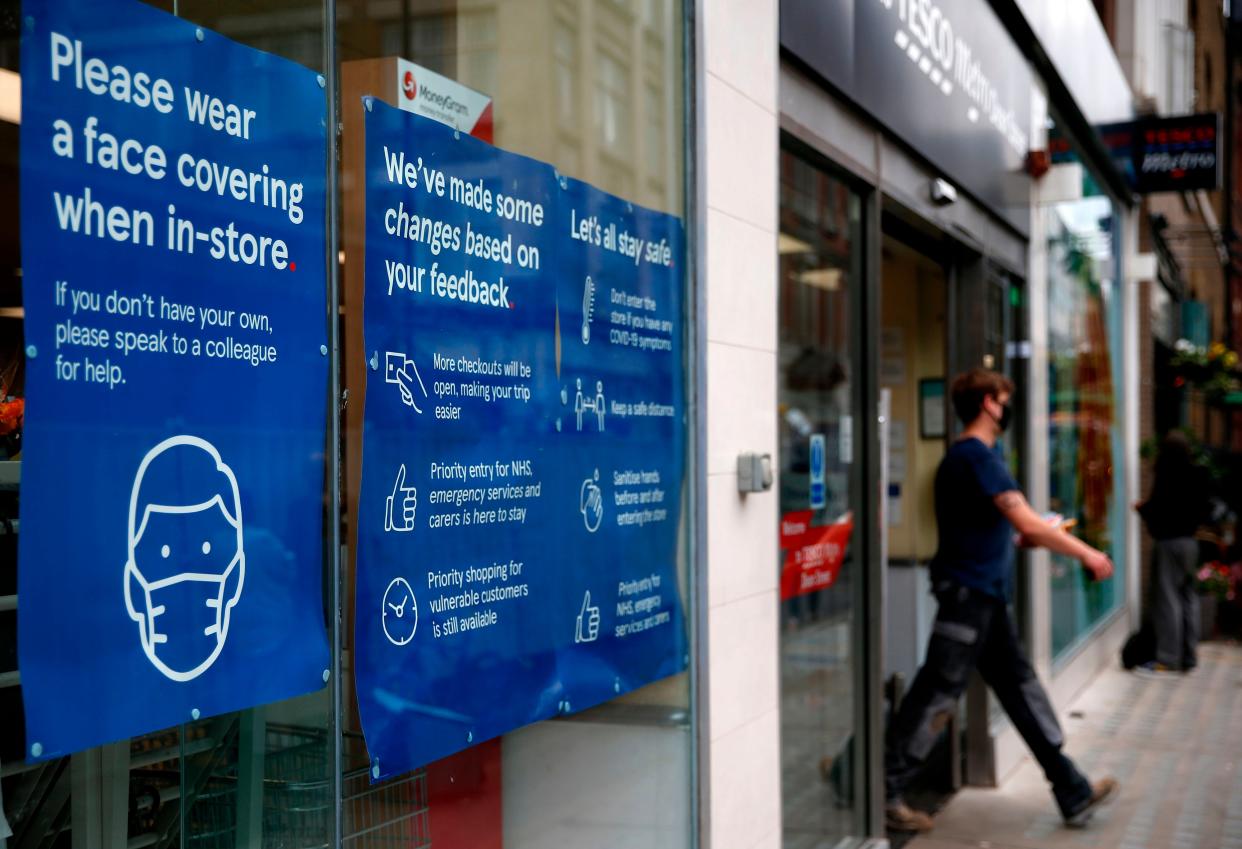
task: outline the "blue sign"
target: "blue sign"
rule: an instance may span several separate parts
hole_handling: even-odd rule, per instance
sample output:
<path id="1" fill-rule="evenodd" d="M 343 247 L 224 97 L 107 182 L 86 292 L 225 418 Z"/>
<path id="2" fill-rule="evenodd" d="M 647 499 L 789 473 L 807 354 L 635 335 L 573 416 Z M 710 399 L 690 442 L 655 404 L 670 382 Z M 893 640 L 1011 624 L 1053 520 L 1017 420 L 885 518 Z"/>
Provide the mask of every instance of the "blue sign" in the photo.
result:
<path id="1" fill-rule="evenodd" d="M 358 705 L 376 779 L 405 771 L 528 723 L 582 710 L 685 668 L 687 645 L 676 563 L 684 462 L 682 360 L 681 220 L 645 209 L 558 174 L 551 166 L 495 148 L 432 121 L 368 99 L 366 121 L 366 228 L 365 355 L 369 360 L 358 527 L 356 667 Z"/>
<path id="2" fill-rule="evenodd" d="M 322 688 L 328 659 L 322 599 L 322 501 L 325 436 L 325 94 L 313 71 L 246 47 L 138 2 L 26 0 L 22 35 L 21 212 L 28 400 L 21 499 L 19 648 L 29 756 L 35 760 Z"/>
<path id="3" fill-rule="evenodd" d="M 1100 125 L 1095 128 L 1118 170 L 1135 193 L 1142 195 L 1165 192 L 1183 192 L 1202 189 L 1217 190 L 1221 184 L 1221 119 L 1219 113 L 1197 113 L 1173 116 L 1144 115 L 1131 121 Z M 1055 127 L 1048 137 L 1052 163 L 1076 162 L 1079 158 L 1071 140 Z"/>
<path id="4" fill-rule="evenodd" d="M 826 488 L 825 481 L 826 449 L 825 436 L 821 434 L 814 434 L 810 436 L 809 455 L 810 507 L 814 510 L 823 509 L 826 505 Z"/>

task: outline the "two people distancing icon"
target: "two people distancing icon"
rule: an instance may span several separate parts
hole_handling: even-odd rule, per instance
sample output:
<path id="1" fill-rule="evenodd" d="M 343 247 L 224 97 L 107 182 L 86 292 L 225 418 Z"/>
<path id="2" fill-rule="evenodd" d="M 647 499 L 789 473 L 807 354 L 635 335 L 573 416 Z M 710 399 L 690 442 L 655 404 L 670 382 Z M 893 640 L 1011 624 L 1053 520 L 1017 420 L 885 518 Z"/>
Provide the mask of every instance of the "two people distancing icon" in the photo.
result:
<path id="1" fill-rule="evenodd" d="M 576 380 L 576 391 L 574 407 L 575 411 L 578 431 L 582 432 L 584 413 L 589 412 L 594 413 L 598 431 L 603 432 L 605 428 L 605 402 L 601 380 L 596 382 L 596 393 L 594 398 L 584 395 L 581 377 Z"/>

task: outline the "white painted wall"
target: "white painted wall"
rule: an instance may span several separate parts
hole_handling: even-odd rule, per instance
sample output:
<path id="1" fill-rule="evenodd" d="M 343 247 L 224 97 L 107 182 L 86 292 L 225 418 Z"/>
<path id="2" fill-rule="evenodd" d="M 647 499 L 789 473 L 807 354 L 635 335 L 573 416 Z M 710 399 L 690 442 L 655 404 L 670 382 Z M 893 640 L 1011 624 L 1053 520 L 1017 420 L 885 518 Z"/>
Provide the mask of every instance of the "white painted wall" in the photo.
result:
<path id="1" fill-rule="evenodd" d="M 709 809 L 704 843 L 715 849 L 748 849 L 781 846 L 778 661 L 777 490 L 742 497 L 737 493 L 736 458 L 740 452 L 777 452 L 776 354 L 778 159 L 777 75 L 778 67 L 778 0 L 733 0 L 702 3 L 703 114 L 705 203 L 705 393 L 706 439 L 708 676 L 704 693 L 708 718 L 702 743 L 708 750 Z"/>
<path id="2" fill-rule="evenodd" d="M 1095 124 L 1126 120 L 1133 116 L 1131 91 L 1124 72 L 1092 3 L 1087 0 L 1017 0 L 1018 6 L 1088 121 Z M 1120 34 L 1126 9 L 1146 0 L 1122 1 L 1118 6 L 1118 29 Z M 1173 0 L 1150 0 L 1154 2 L 1169 2 Z"/>
<path id="3" fill-rule="evenodd" d="M 1187 0 L 1133 0 L 1117 5 L 1116 48 L 1121 66 L 1138 100 L 1153 100 L 1160 114 L 1174 114 L 1191 110 L 1192 104 L 1186 103 L 1185 91 L 1178 95 L 1170 90 L 1170 73 L 1175 62 L 1192 63 L 1182 71 L 1189 71 L 1189 82 L 1193 85 L 1193 37 L 1189 36 L 1189 55 L 1177 49 L 1178 40 L 1169 30 L 1174 30 L 1185 35 L 1188 24 Z"/>

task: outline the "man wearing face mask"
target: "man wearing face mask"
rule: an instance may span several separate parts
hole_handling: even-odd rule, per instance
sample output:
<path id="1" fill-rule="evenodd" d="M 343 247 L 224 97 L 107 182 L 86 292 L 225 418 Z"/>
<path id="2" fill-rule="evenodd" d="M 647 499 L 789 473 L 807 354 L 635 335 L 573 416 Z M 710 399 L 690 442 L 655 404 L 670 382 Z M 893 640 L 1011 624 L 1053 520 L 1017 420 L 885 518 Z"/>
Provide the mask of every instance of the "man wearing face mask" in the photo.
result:
<path id="1" fill-rule="evenodd" d="M 1015 529 L 1021 546 L 1043 547 L 1078 560 L 1096 581 L 1110 578 L 1114 567 L 1108 557 L 1035 514 L 1018 488 L 998 451 L 997 440 L 1010 422 L 1013 385 L 1008 378 L 986 369 L 975 369 L 958 376 L 950 387 L 954 409 L 966 428 L 939 465 L 934 485 L 939 546 L 931 567 L 932 586 L 939 605 L 925 661 L 889 727 L 886 757 L 886 813 L 889 827 L 896 831 L 929 831 L 932 817 L 909 807 L 901 796 L 929 753 L 943 726 L 943 717 L 956 710 L 957 701 L 966 688 L 971 670 L 977 667 L 1043 769 L 1063 819 L 1070 826 L 1082 826 L 1117 790 L 1117 781 L 1108 777 L 1092 784 L 1062 751 L 1063 736 L 1052 706 L 1018 640 L 1016 628 L 1008 610 Z"/>

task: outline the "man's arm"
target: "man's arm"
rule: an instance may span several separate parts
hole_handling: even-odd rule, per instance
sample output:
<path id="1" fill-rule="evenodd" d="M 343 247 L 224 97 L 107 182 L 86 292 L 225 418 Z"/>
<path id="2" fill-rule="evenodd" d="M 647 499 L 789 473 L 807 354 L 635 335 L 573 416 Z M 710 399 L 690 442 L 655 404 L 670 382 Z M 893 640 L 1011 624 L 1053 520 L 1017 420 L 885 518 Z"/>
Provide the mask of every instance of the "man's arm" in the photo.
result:
<path id="1" fill-rule="evenodd" d="M 997 495 L 994 499 L 996 506 L 1028 543 L 1034 547 L 1044 547 L 1054 552 L 1078 559 L 1092 574 L 1096 580 L 1105 580 L 1113 574 L 1113 564 L 1106 555 L 1059 528 L 1048 524 L 1032 509 L 1020 491 L 1010 490 Z"/>

